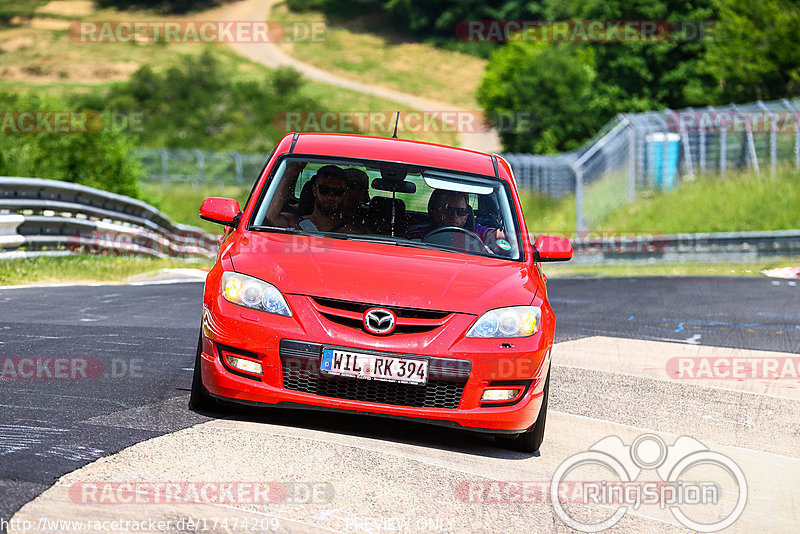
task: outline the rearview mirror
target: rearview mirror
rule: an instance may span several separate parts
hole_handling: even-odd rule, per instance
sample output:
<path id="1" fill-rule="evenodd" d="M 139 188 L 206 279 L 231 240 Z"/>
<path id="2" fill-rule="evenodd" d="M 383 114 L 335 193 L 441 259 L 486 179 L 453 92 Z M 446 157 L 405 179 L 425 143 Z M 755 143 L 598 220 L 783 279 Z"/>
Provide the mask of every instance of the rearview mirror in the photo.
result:
<path id="1" fill-rule="evenodd" d="M 372 181 L 372 187 L 377 190 L 397 192 L 411 194 L 416 193 L 416 185 L 412 182 L 388 180 L 381 178 L 377 178 Z"/>
<path id="2" fill-rule="evenodd" d="M 534 244 L 534 249 L 535 259 L 542 262 L 563 261 L 567 261 L 571 259 L 573 255 L 573 249 L 570 240 L 563 237 L 548 235 L 539 235 Z"/>
<path id="3" fill-rule="evenodd" d="M 217 197 L 208 197 L 202 204 L 200 210 L 200 217 L 205 220 L 228 226 L 235 226 L 238 221 L 238 217 L 240 210 L 238 201 L 234 199 Z"/>

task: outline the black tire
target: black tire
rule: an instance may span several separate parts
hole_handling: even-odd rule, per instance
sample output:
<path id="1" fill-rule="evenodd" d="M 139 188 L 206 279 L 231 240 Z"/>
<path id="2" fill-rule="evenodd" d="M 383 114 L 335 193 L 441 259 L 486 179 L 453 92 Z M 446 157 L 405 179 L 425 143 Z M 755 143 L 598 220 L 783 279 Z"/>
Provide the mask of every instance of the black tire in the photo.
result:
<path id="1" fill-rule="evenodd" d="M 190 406 L 193 410 L 200 411 L 212 411 L 217 409 L 217 403 L 209 394 L 202 382 L 201 363 L 202 341 L 202 333 L 201 333 L 198 344 L 194 368 L 190 399 Z"/>
<path id="2" fill-rule="evenodd" d="M 509 449 L 527 453 L 533 453 L 539 450 L 544 437 L 549 394 L 549 380 L 550 376 L 549 371 L 544 385 L 543 396 L 544 394 L 542 405 L 536 421 L 532 427 L 526 431 L 514 437 L 509 437 L 501 435 L 496 436 L 496 441 L 498 445 Z"/>

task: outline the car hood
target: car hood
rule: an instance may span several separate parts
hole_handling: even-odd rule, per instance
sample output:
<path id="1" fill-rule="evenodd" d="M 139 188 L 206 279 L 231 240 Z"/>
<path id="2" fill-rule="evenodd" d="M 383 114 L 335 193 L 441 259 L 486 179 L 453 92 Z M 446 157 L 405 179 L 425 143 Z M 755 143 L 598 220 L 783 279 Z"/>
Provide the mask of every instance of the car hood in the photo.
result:
<path id="1" fill-rule="evenodd" d="M 472 255 L 361 241 L 264 232 L 246 234 L 230 248 L 230 258 L 236 271 L 256 277 L 273 284 L 283 293 L 323 297 L 364 303 L 465 313 L 477 315 L 494 308 L 529 304 L 536 295 L 537 285 L 524 263 Z"/>

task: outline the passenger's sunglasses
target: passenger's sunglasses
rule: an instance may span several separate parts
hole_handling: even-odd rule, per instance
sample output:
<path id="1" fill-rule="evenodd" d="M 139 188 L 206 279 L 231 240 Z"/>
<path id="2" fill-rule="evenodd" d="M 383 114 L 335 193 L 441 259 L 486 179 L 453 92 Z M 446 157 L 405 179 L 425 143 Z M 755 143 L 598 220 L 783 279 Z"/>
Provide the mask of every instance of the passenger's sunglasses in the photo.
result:
<path id="1" fill-rule="evenodd" d="M 457 207 L 445 205 L 438 208 L 438 209 L 443 215 L 450 216 L 457 215 L 462 217 L 468 215 L 468 208 Z"/>
<path id="2" fill-rule="evenodd" d="M 344 187 L 335 187 L 329 186 L 322 184 L 317 185 L 320 194 L 327 196 L 331 195 L 339 197 L 344 195 L 346 188 Z"/>

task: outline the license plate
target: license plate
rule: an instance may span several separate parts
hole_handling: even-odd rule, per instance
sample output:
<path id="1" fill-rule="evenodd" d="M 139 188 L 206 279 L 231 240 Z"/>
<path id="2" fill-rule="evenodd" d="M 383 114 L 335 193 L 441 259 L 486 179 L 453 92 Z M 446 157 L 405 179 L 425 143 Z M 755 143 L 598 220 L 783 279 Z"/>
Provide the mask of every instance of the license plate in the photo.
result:
<path id="1" fill-rule="evenodd" d="M 424 360 L 353 352 L 339 349 L 325 348 L 322 355 L 321 370 L 324 374 L 357 378 L 369 380 L 376 380 L 414 384 L 427 384 L 428 361 Z"/>

